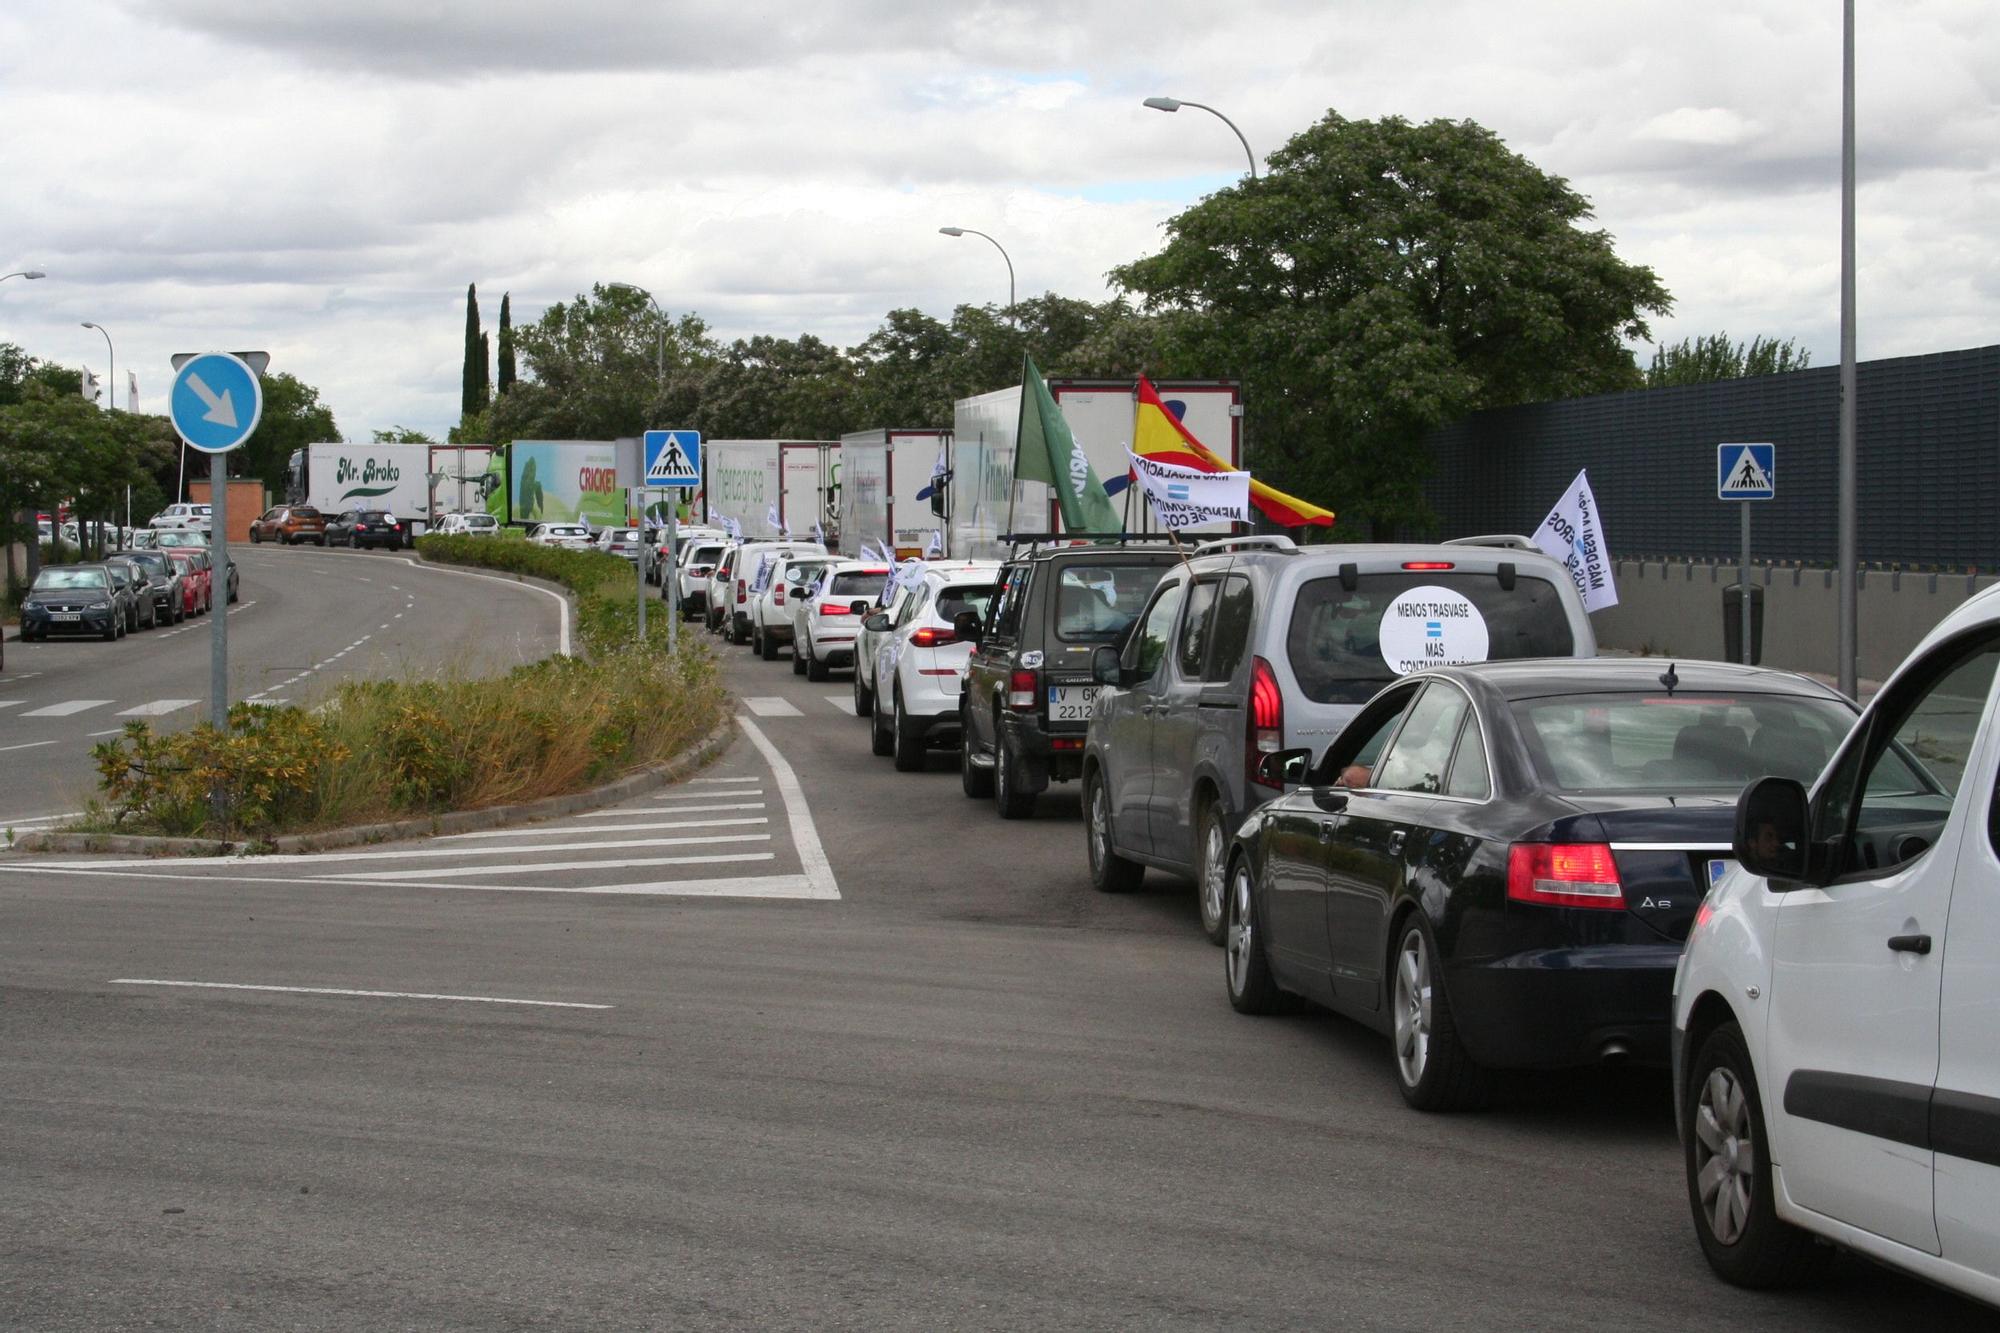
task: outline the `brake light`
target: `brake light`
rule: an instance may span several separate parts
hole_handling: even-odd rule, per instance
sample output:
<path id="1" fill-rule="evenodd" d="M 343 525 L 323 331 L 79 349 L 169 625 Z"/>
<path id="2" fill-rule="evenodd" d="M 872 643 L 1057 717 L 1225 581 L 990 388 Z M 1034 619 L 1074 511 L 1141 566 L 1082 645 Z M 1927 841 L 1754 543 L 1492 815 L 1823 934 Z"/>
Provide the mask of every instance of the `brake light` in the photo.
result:
<path id="1" fill-rule="evenodd" d="M 1435 571 L 1450 570 L 1455 568 L 1455 563 L 1450 561 L 1407 561 L 1402 564 L 1403 570 L 1416 571 Z"/>
<path id="2" fill-rule="evenodd" d="M 1516 843 L 1510 848 L 1507 895 L 1510 900 L 1532 904 L 1622 910 L 1625 906 L 1622 885 L 1611 849 L 1607 844 L 1560 844 Z"/>
<path id="3" fill-rule="evenodd" d="M 774 604 L 781 606 L 785 604 L 785 588 L 783 584 L 779 582 L 774 589 Z"/>
<path id="4" fill-rule="evenodd" d="M 735 585 L 735 601 L 740 604 L 747 602 L 747 585 L 739 580 Z"/>
<path id="5" fill-rule="evenodd" d="M 827 616 L 843 616 L 853 614 L 850 606 L 833 602 L 825 602 L 818 605 L 817 610 L 819 614 Z"/>
<path id="6" fill-rule="evenodd" d="M 946 644 L 954 643 L 958 641 L 955 631 L 949 628 L 922 627 L 913 632 L 910 643 L 915 647 L 932 648 Z"/>
<path id="7" fill-rule="evenodd" d="M 1015 669 L 1010 676 L 1008 698 L 1008 707 L 1018 710 L 1032 710 L 1037 706 L 1039 695 L 1039 672 L 1032 669 Z"/>
<path id="8" fill-rule="evenodd" d="M 1258 763 L 1262 755 L 1276 752 L 1283 747 L 1283 707 L 1282 692 L 1274 672 L 1266 659 L 1257 656 L 1253 661 L 1248 715 L 1247 780 L 1254 784 L 1282 790 L 1282 783 L 1263 778 L 1258 771 Z"/>

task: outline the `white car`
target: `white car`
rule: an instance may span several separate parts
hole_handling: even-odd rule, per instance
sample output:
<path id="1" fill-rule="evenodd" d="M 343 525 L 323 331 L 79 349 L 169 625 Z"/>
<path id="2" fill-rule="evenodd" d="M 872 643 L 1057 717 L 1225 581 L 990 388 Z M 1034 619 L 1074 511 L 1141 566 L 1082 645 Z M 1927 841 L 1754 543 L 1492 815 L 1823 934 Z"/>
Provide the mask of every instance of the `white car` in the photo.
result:
<path id="1" fill-rule="evenodd" d="M 727 583 L 716 590 L 720 599 L 717 610 L 722 618 L 721 628 L 730 642 L 736 644 L 748 643 L 751 633 L 750 608 L 751 586 L 768 571 L 766 562 L 785 555 L 812 553 L 823 557 L 826 553 L 824 547 L 815 542 L 759 541 L 746 543 L 732 550 L 733 559 L 729 561 Z"/>
<path id="2" fill-rule="evenodd" d="M 647 581 L 657 585 L 662 583 L 666 549 L 666 531 L 664 527 L 648 527 L 645 533 L 645 541 L 649 551 Z M 677 564 L 684 562 L 690 545 L 708 539 L 725 540 L 727 535 L 719 530 L 697 525 L 681 524 L 675 535 L 674 559 Z"/>
<path id="3" fill-rule="evenodd" d="M 637 564 L 644 548 L 644 533 L 637 527 L 608 527 L 597 533 L 593 543 L 593 549 L 606 554 L 616 555 Z"/>
<path id="4" fill-rule="evenodd" d="M 957 619 L 968 612 L 983 621 L 997 581 L 999 561 L 985 561 L 927 568 L 901 600 L 875 652 L 872 674 L 876 691 L 870 726 L 873 753 L 892 756 L 898 771 L 921 771 L 929 748 L 936 742 L 954 743 L 959 739 L 962 684 L 972 645 L 958 636 Z"/>
<path id="5" fill-rule="evenodd" d="M 791 606 L 794 636 L 794 672 L 816 682 L 826 680 L 832 669 L 853 664 L 858 627 L 871 605 L 878 600 L 891 571 L 882 561 L 835 560 L 823 567 L 816 581 Z"/>
<path id="6" fill-rule="evenodd" d="M 542 523 L 530 530 L 526 540 L 533 544 L 568 549 L 591 549 L 593 540 L 589 530 L 578 524 L 552 523 Z"/>
<path id="7" fill-rule="evenodd" d="M 211 506 L 207 504 L 178 503 L 170 505 L 148 521 L 151 528 L 165 530 L 190 530 L 208 532 L 211 528 Z"/>
<path id="8" fill-rule="evenodd" d="M 761 587 L 753 587 L 751 605 L 751 642 L 753 650 L 763 661 L 776 660 L 779 648 L 793 643 L 793 629 L 788 602 L 805 593 L 830 558 L 822 553 L 779 556 L 771 565 Z"/>
<path id="9" fill-rule="evenodd" d="M 1694 1226 L 1709 1264 L 1726 1279 L 1747 1286 L 1780 1285 L 1813 1267 L 1819 1237 L 1985 1302 L 2000 1304 L 2000 949 L 2000 731 L 1993 694 L 2000 657 L 2000 588 L 1973 596 L 1931 631 L 1879 692 L 1810 791 L 1790 779 L 1761 778 L 1739 797 L 1732 854 L 1741 865 L 1725 873 L 1699 910 L 1674 982 L 1674 1084 Z"/>
<path id="10" fill-rule="evenodd" d="M 452 512 L 442 516 L 435 531 L 437 535 L 497 535 L 502 528 L 498 519 L 490 515 L 472 512 Z"/>
<path id="11" fill-rule="evenodd" d="M 914 595 L 915 589 L 912 583 L 886 580 L 881 593 L 871 601 L 861 616 L 854 643 L 853 706 L 855 714 L 862 718 L 871 717 L 877 701 L 874 671 L 879 648 L 884 640 L 894 632 L 892 626 L 905 598 Z M 880 629 L 870 629 L 871 624 L 880 625 Z"/>
<path id="12" fill-rule="evenodd" d="M 677 545 L 678 570 L 675 576 L 682 618 L 693 619 L 706 613 L 709 597 L 709 583 L 729 546 L 726 538 L 698 537 Z"/>

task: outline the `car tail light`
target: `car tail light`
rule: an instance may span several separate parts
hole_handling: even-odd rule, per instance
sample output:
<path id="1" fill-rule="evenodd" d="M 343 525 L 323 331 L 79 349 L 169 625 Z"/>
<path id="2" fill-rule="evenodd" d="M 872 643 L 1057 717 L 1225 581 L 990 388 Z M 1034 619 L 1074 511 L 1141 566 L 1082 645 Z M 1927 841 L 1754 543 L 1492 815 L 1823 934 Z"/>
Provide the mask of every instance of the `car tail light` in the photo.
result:
<path id="1" fill-rule="evenodd" d="M 746 602 L 747 598 L 747 584 L 738 581 L 735 586 L 735 599 L 738 604 L 742 604 Z"/>
<path id="2" fill-rule="evenodd" d="M 1607 844 L 1564 844 L 1516 843 L 1510 848 L 1507 897 L 1511 900 L 1531 904 L 1620 910 L 1625 907 L 1622 885 L 1611 849 Z"/>
<path id="3" fill-rule="evenodd" d="M 1037 706 L 1039 695 L 1039 672 L 1032 669 L 1015 669 L 1010 676 L 1008 698 L 1008 707 L 1018 710 L 1032 710 Z"/>
<path id="4" fill-rule="evenodd" d="M 853 614 L 851 607 L 845 604 L 830 602 L 823 602 L 818 605 L 817 610 L 820 615 L 829 616 L 844 616 Z"/>
<path id="5" fill-rule="evenodd" d="M 958 642 L 958 638 L 954 630 L 946 628 L 922 627 L 912 633 L 911 640 L 912 647 L 933 648 L 942 645 Z"/>
<path id="6" fill-rule="evenodd" d="M 1455 568 L 1455 562 L 1447 561 L 1407 561 L 1402 563 L 1402 569 L 1410 571 L 1438 571 L 1451 570 Z"/>
<path id="7" fill-rule="evenodd" d="M 1253 784 L 1282 789 L 1282 783 L 1264 778 L 1258 771 L 1258 763 L 1263 755 L 1277 752 L 1283 745 L 1283 705 L 1282 692 L 1274 672 L 1266 659 L 1255 657 L 1253 663 L 1249 694 L 1250 700 L 1247 721 L 1249 742 L 1246 748 L 1247 780 Z"/>
<path id="8" fill-rule="evenodd" d="M 774 589 L 774 604 L 781 606 L 785 604 L 785 588 L 783 584 L 779 582 Z"/>

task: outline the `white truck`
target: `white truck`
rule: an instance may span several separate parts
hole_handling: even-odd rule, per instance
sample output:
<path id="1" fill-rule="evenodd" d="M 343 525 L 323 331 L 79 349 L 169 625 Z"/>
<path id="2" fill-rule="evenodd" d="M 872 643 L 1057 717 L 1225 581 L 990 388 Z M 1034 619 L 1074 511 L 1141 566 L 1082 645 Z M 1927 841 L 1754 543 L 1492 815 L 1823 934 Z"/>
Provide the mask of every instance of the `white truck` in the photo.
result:
<path id="1" fill-rule="evenodd" d="M 839 498 L 839 536 L 841 552 L 857 556 L 865 544 L 872 549 L 888 548 L 900 556 L 922 556 L 943 520 L 933 512 L 930 501 L 932 480 L 942 454 L 948 464 L 951 432 L 938 429 L 892 428 L 850 433 L 842 437 Z"/>
<path id="2" fill-rule="evenodd" d="M 426 526 L 431 518 L 430 445 L 422 444 L 370 444 L 314 443 L 292 454 L 288 469 L 286 503 L 313 505 L 330 519 L 353 508 L 381 509 Z"/>
<path id="3" fill-rule="evenodd" d="M 703 485 L 697 515 L 702 522 L 715 523 L 724 517 L 736 519 L 746 540 L 781 537 L 785 532 L 798 539 L 812 539 L 816 522 L 824 530 L 834 526 L 834 500 L 840 483 L 841 447 L 836 441 L 724 440 L 705 440 L 702 445 Z M 776 527 L 769 521 L 774 509 L 779 521 Z"/>

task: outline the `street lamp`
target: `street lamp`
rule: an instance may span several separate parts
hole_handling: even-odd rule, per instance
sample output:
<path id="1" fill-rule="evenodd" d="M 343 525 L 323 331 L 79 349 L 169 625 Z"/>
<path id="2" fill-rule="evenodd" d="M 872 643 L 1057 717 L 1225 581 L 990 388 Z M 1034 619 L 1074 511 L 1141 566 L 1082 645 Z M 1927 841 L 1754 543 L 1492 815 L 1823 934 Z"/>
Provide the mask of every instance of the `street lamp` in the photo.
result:
<path id="1" fill-rule="evenodd" d="M 84 321 L 81 326 L 90 329 L 94 329 L 104 336 L 107 343 L 109 366 L 107 374 L 108 386 L 107 400 L 109 409 L 115 411 L 116 390 L 115 367 L 115 349 L 108 331 L 94 322 Z"/>
<path id="2" fill-rule="evenodd" d="M 47 275 L 42 271 L 36 270 L 25 270 L 6 274 L 0 276 L 0 281 L 10 278 L 18 277 L 29 280 L 35 280 L 43 278 Z"/>
<path id="3" fill-rule="evenodd" d="M 656 366 L 656 380 L 659 385 L 664 386 L 665 337 L 667 324 L 666 315 L 648 289 L 624 282 L 611 282 L 606 284 L 607 289 L 637 292 L 645 296 L 652 305 L 660 320 L 660 327 L 658 332 Z"/>
<path id="4" fill-rule="evenodd" d="M 1015 306 L 1015 277 L 1011 259 L 997 240 L 983 232 L 971 229 L 949 226 L 939 228 L 940 234 L 953 237 L 960 237 L 968 234 L 980 237 L 989 241 L 999 250 L 1006 264 L 1009 277 L 1009 295 L 1008 308 L 1011 314 Z"/>
<path id="5" fill-rule="evenodd" d="M 1150 97 L 1144 100 L 1143 105 L 1149 108 L 1171 113 L 1176 112 L 1184 106 L 1197 108 L 1206 111 L 1220 119 L 1234 132 L 1243 146 L 1249 161 L 1251 179 L 1257 179 L 1257 161 L 1240 129 L 1224 114 L 1210 106 L 1196 102 L 1179 100 L 1167 97 Z"/>

